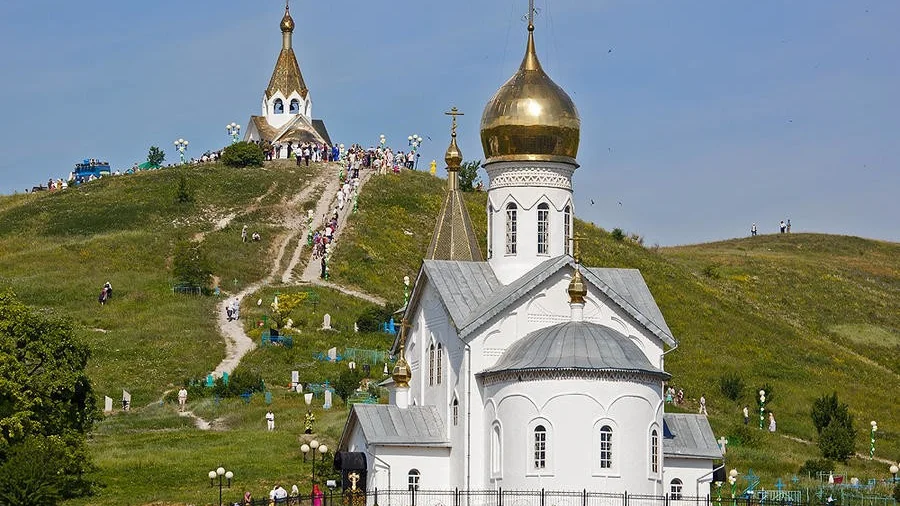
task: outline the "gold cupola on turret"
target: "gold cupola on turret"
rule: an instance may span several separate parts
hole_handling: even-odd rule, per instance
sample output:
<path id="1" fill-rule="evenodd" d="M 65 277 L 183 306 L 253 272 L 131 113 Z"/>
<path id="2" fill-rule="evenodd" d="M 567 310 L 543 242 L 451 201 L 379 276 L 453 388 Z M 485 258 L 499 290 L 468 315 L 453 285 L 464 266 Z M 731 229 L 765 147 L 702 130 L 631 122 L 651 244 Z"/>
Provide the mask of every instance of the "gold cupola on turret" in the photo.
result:
<path id="1" fill-rule="evenodd" d="M 290 33 L 294 31 L 295 25 L 294 21 L 291 16 L 289 10 L 289 5 L 286 3 L 285 13 L 281 21 L 280 26 L 282 33 Z"/>
<path id="2" fill-rule="evenodd" d="M 495 94 L 486 105 L 481 122 L 481 136 L 486 163 L 508 161 L 551 161 L 575 164 L 580 138 L 580 118 L 573 102 L 566 92 L 551 79 L 542 68 L 536 53 L 534 39 L 533 6 L 529 19 L 526 53 L 518 70 Z"/>

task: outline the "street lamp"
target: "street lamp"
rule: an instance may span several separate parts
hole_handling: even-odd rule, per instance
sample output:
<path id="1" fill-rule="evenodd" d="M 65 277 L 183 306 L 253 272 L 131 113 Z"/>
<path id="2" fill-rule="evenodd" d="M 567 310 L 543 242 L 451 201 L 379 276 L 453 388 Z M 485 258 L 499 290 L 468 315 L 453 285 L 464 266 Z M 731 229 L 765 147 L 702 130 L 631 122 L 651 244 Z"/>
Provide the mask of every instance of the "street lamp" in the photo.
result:
<path id="1" fill-rule="evenodd" d="M 300 448 L 300 449 L 303 454 L 303 458 L 305 463 L 307 454 L 310 450 L 310 446 L 306 444 L 302 444 Z"/>
<path id="2" fill-rule="evenodd" d="M 175 148 L 180 153 L 181 164 L 185 164 L 185 152 L 190 142 L 182 138 L 177 139 L 179 140 L 174 141 Z"/>
<path id="3" fill-rule="evenodd" d="M 416 134 L 408 136 L 408 145 L 412 147 L 412 151 L 416 158 L 415 161 L 415 165 L 409 168 L 413 168 L 417 169 L 417 164 L 419 155 L 417 151 L 424 139 Z"/>
<path id="4" fill-rule="evenodd" d="M 762 429 L 764 428 L 764 419 L 765 403 L 765 399 L 766 399 L 764 390 L 760 390 L 759 393 L 760 408 L 759 421 L 759 428 Z"/>
<path id="5" fill-rule="evenodd" d="M 875 420 L 870 422 L 871 427 L 870 436 L 870 460 L 874 459 L 875 447 L 875 434 L 878 428 Z"/>
<path id="6" fill-rule="evenodd" d="M 240 134 L 241 126 L 233 122 L 225 126 L 228 134 L 232 137 L 232 144 L 236 143 Z"/>
<path id="7" fill-rule="evenodd" d="M 897 480 L 897 475 L 900 470 L 896 464 L 894 464 L 890 466 L 889 470 L 893 477 L 892 482 L 896 482 Z"/>
<path id="8" fill-rule="evenodd" d="M 731 494 L 733 500 L 736 496 L 736 485 L 738 473 L 737 469 L 733 469 L 729 472 L 729 476 L 728 480 L 731 485 L 732 490 Z"/>
<path id="9" fill-rule="evenodd" d="M 223 505 L 222 497 L 223 479 L 228 481 L 226 482 L 229 489 L 231 486 L 231 482 L 234 476 L 233 472 L 224 470 L 224 467 L 219 467 L 215 470 L 209 471 L 208 476 L 210 480 L 210 485 L 211 487 L 215 485 L 214 481 L 218 476 L 219 498 L 219 506 Z"/>

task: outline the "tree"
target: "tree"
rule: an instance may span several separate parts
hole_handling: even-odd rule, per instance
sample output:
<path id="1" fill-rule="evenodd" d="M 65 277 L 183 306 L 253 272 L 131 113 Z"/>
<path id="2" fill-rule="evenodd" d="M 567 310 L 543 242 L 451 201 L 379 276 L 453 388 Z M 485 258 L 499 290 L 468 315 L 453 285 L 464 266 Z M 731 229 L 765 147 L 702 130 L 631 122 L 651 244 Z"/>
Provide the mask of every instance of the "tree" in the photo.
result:
<path id="1" fill-rule="evenodd" d="M 161 166 L 165 160 L 165 152 L 156 146 L 151 146 L 148 153 L 147 160 L 149 163 L 157 166 Z"/>
<path id="2" fill-rule="evenodd" d="M 199 243 L 193 243 L 189 241 L 180 241 L 176 244 L 173 263 L 173 273 L 178 283 L 204 288 L 208 287 L 212 273 L 209 263 L 202 251 Z"/>
<path id="3" fill-rule="evenodd" d="M 263 151 L 257 144 L 249 142 L 239 142 L 230 145 L 223 150 L 221 160 L 225 165 L 237 168 L 254 167 L 258 167 L 262 166 L 265 159 Z"/>
<path id="4" fill-rule="evenodd" d="M 811 418 L 819 434 L 819 447 L 824 457 L 831 460 L 846 461 L 854 453 L 855 433 L 853 426 L 853 418 L 847 405 L 839 402 L 837 393 L 833 391 L 833 394 L 820 397 L 814 401 L 811 412 Z"/>
<path id="5" fill-rule="evenodd" d="M 286 323 L 294 309 L 304 302 L 308 296 L 308 292 L 299 292 L 297 293 L 279 295 L 277 304 L 274 300 L 270 307 L 273 321 L 278 329 L 282 328 Z"/>
<path id="6" fill-rule="evenodd" d="M 334 381 L 333 386 L 336 394 L 345 402 L 350 398 L 359 387 L 359 383 L 361 378 L 359 373 L 354 369 L 344 369 L 341 373 L 336 381 Z"/>
<path id="7" fill-rule="evenodd" d="M 90 493 L 91 483 L 83 477 L 92 467 L 85 451 L 85 438 L 99 415 L 91 385 L 85 371 L 90 349 L 78 340 L 70 322 L 46 317 L 26 307 L 11 291 L 0 293 L 0 409 L 0 504 L 54 504 L 57 498 L 74 497 Z"/>
<path id="8" fill-rule="evenodd" d="M 184 174 L 181 174 L 179 178 L 179 183 L 176 192 L 176 202 L 182 204 L 186 204 L 191 203 L 195 200 L 193 194 L 189 188 L 187 182 L 187 180 Z"/>
<path id="9" fill-rule="evenodd" d="M 481 165 L 481 159 L 474 161 L 466 161 L 462 163 L 458 173 L 459 190 L 466 192 L 472 192 L 479 181 L 478 170 Z"/>

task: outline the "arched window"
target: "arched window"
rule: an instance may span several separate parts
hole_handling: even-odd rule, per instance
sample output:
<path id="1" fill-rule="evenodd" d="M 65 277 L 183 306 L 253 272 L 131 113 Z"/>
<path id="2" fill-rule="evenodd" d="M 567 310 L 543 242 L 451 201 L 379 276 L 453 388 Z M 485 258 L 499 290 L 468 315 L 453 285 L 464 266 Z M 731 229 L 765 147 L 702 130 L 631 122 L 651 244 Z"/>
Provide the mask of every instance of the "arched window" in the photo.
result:
<path id="1" fill-rule="evenodd" d="M 538 207 L 537 236 L 537 251 L 539 255 L 549 255 L 549 205 L 546 203 L 540 203 Z"/>
<path id="2" fill-rule="evenodd" d="M 299 114 L 300 110 L 300 107 L 299 100 L 295 99 L 292 99 L 290 103 L 290 114 Z"/>
<path id="3" fill-rule="evenodd" d="M 443 354 L 442 343 L 438 343 L 437 347 L 436 368 L 437 384 L 441 384 L 442 380 L 442 356 Z"/>
<path id="4" fill-rule="evenodd" d="M 682 500 L 682 492 L 683 484 L 681 480 L 675 477 L 670 483 L 670 498 L 673 500 Z"/>
<path id="5" fill-rule="evenodd" d="M 429 349 L 429 386 L 434 386 L 435 364 L 435 345 L 432 343 Z"/>
<path id="6" fill-rule="evenodd" d="M 533 438 L 534 436 L 534 469 L 546 469 L 547 453 L 547 429 L 542 425 L 537 425 L 534 429 Z"/>
<path id="7" fill-rule="evenodd" d="M 458 426 L 459 416 L 459 402 L 457 398 L 454 398 L 452 402 L 452 421 L 454 426 Z"/>
<path id="8" fill-rule="evenodd" d="M 489 204 L 487 216 L 488 217 L 487 230 L 487 255 L 489 259 L 492 258 L 492 246 L 493 224 L 493 218 L 494 210 L 492 204 Z"/>
<path id="9" fill-rule="evenodd" d="M 500 426 L 495 424 L 493 427 L 491 439 L 491 472 L 494 477 L 500 474 L 502 469 L 502 456 L 501 437 Z"/>
<path id="10" fill-rule="evenodd" d="M 419 490 L 420 476 L 421 478 L 420 472 L 416 469 L 411 469 L 408 474 L 408 488 L 410 491 L 415 490 Z"/>
<path id="11" fill-rule="evenodd" d="M 659 472 L 659 439 L 658 432 L 655 428 L 651 431 L 650 438 L 650 452 L 651 472 L 655 474 Z"/>
<path id="12" fill-rule="evenodd" d="M 514 203 L 509 203 L 506 207 L 506 255 L 515 255 L 517 251 L 516 238 L 517 240 L 517 205 Z"/>
<path id="13" fill-rule="evenodd" d="M 564 210 L 564 224 L 565 246 L 564 252 L 568 255 L 570 252 L 571 228 L 571 207 L 567 205 Z"/>
<path id="14" fill-rule="evenodd" d="M 275 100 L 273 107 L 274 114 L 283 114 L 284 110 L 284 107 L 283 102 L 280 98 Z"/>
<path id="15" fill-rule="evenodd" d="M 608 469 L 612 467 L 612 458 L 613 440 L 612 442 L 613 430 L 609 425 L 604 425 L 600 430 L 600 465 L 601 469 Z"/>

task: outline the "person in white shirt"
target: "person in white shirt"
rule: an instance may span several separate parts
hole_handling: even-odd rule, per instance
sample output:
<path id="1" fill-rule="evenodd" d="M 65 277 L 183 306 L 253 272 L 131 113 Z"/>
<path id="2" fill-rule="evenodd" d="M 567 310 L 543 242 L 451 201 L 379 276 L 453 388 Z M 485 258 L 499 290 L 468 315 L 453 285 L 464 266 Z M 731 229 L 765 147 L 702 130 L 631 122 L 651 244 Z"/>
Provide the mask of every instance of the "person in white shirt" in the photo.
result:
<path id="1" fill-rule="evenodd" d="M 274 414 L 270 409 L 266 414 L 265 416 L 267 423 L 267 428 L 269 431 L 273 431 L 275 427 Z"/>
<path id="2" fill-rule="evenodd" d="M 183 412 L 185 409 L 186 401 L 188 393 L 186 389 L 183 386 L 178 392 L 179 410 Z"/>

